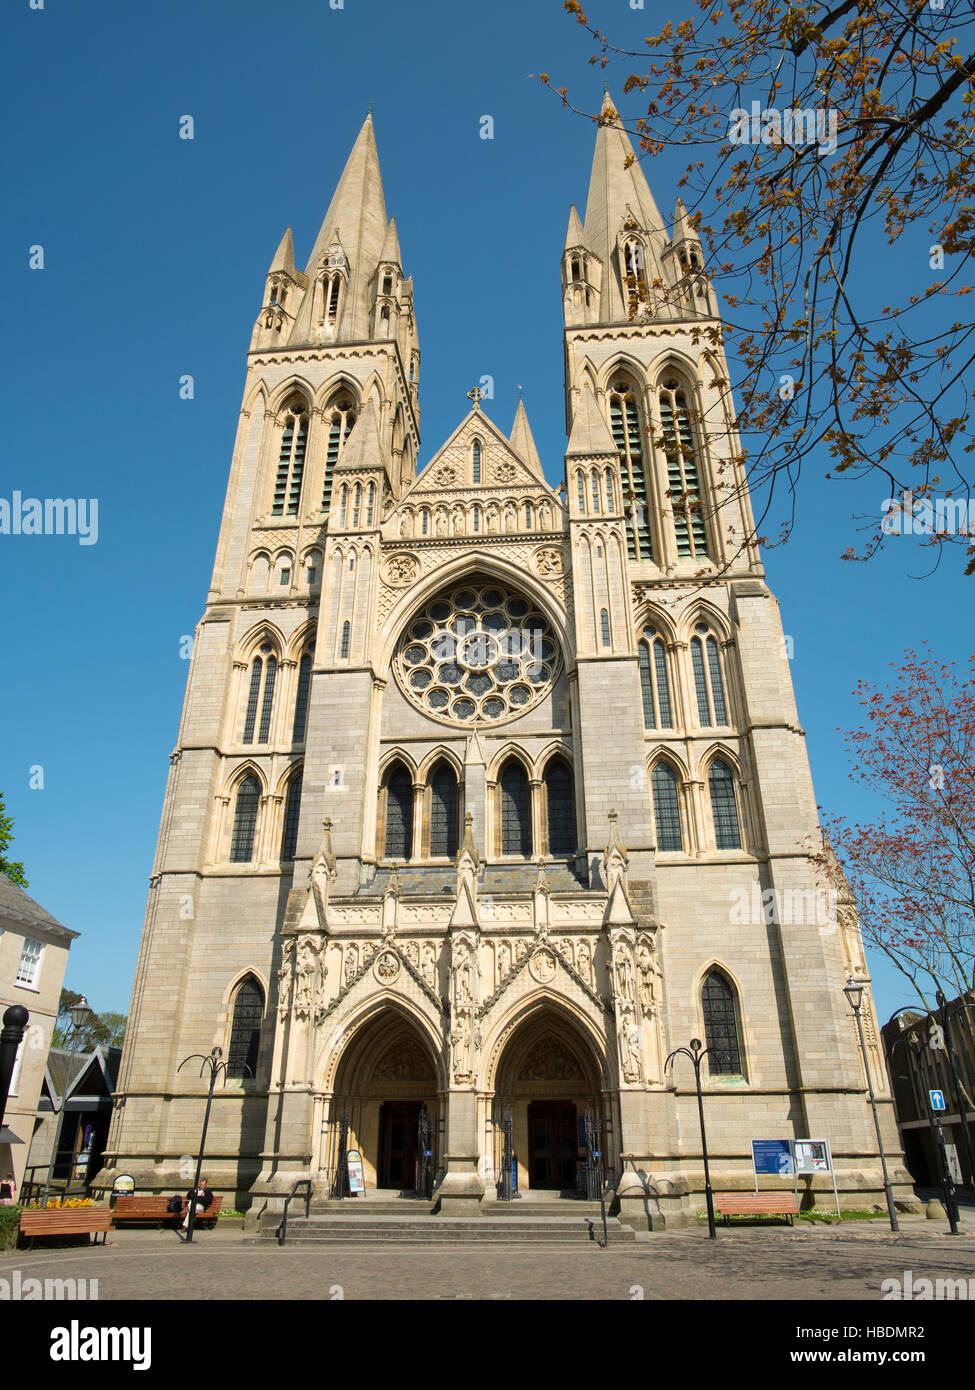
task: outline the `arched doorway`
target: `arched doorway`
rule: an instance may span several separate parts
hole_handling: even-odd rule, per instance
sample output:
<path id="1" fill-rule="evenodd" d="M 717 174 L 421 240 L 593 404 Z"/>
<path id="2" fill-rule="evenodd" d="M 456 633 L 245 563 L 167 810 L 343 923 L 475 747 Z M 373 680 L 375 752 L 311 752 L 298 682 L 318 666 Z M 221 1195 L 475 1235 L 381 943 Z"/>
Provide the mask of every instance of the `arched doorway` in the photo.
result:
<path id="1" fill-rule="evenodd" d="M 399 1011 L 387 1008 L 365 1023 L 351 1036 L 338 1066 L 329 1106 L 326 1138 L 321 1161 L 323 1186 L 333 1189 L 338 1172 L 344 1119 L 347 1151 L 356 1150 L 361 1154 L 367 1190 L 377 1188 L 393 1194 L 409 1195 L 417 1191 L 419 1170 L 423 1159 L 420 1142 L 424 1113 L 431 1137 L 431 1172 L 438 1171 L 442 1149 L 441 1096 L 435 1060 L 419 1028 Z"/>
<path id="2" fill-rule="evenodd" d="M 588 1111 L 599 1131 L 602 1148 L 611 1152 L 613 1122 L 608 1100 L 604 1095 L 600 1066 L 592 1047 L 577 1026 L 556 1009 L 544 1007 L 529 1015 L 516 1027 L 505 1044 L 496 1068 L 493 1107 L 494 1172 L 501 1172 L 504 1122 L 510 1112 L 518 1191 L 566 1197 L 580 1196 L 584 1193 L 585 1118 Z"/>

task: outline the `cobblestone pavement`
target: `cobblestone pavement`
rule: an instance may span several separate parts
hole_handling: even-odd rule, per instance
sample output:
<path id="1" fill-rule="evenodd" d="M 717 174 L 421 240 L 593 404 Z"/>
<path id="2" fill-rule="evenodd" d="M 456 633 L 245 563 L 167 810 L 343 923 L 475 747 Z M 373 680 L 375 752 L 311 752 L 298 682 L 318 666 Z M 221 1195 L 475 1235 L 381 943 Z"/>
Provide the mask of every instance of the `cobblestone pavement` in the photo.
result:
<path id="1" fill-rule="evenodd" d="M 708 1242 L 706 1229 L 654 1235 L 636 1244 L 603 1250 L 583 1239 L 578 1246 L 403 1246 L 380 1248 L 243 1246 L 239 1228 L 201 1232 L 192 1246 L 187 1247 L 172 1233 L 113 1231 L 107 1247 L 7 1253 L 0 1258 L 0 1277 L 9 1281 L 16 1268 L 23 1278 L 97 1278 L 99 1299 L 402 1300 L 553 1299 L 557 1300 L 702 1299 L 874 1300 L 882 1298 L 881 1281 L 911 1269 L 914 1279 L 975 1277 L 975 1232 L 951 1237 L 943 1226 L 914 1220 L 896 1237 L 881 1222 L 841 1228 L 731 1228 Z"/>

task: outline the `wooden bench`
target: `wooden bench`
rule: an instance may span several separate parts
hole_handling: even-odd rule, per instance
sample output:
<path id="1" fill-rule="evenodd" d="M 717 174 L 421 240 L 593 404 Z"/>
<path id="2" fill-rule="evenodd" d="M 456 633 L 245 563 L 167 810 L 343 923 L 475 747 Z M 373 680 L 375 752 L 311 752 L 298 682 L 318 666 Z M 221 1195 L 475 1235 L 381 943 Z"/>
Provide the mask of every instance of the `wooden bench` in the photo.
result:
<path id="1" fill-rule="evenodd" d="M 715 1194 L 713 1198 L 715 1209 L 723 1216 L 725 1225 L 729 1225 L 729 1219 L 731 1215 L 782 1216 L 787 1217 L 791 1227 L 794 1218 L 799 1214 L 794 1194 L 790 1193 L 723 1193 Z"/>
<path id="2" fill-rule="evenodd" d="M 48 1209 L 22 1209 L 19 1230 L 29 1240 L 32 1249 L 36 1237 L 87 1234 L 95 1233 L 95 1245 L 99 1231 L 103 1234 L 103 1245 L 106 1241 L 112 1214 L 107 1207 Z"/>
<path id="3" fill-rule="evenodd" d="M 180 1226 L 186 1216 L 187 1204 L 184 1196 L 182 1210 L 178 1213 L 167 1211 L 170 1196 L 127 1196 L 121 1195 L 117 1199 L 112 1218 L 117 1226 L 121 1222 L 154 1222 L 160 1230 L 165 1225 Z M 215 1224 L 222 1202 L 222 1195 L 216 1195 L 206 1212 L 198 1203 L 194 1228 Z"/>

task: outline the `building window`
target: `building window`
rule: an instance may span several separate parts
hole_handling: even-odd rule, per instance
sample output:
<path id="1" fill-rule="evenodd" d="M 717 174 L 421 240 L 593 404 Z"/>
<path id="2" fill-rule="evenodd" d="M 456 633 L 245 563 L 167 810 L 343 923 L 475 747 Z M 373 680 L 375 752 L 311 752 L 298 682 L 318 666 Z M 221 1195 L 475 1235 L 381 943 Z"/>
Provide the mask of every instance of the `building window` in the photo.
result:
<path id="1" fill-rule="evenodd" d="M 280 584 L 284 586 L 290 585 L 291 579 L 291 572 L 290 568 L 282 568 L 280 572 Z"/>
<path id="2" fill-rule="evenodd" d="M 250 775 L 240 784 L 237 794 L 232 835 L 230 861 L 236 863 L 252 862 L 253 850 L 260 796 L 260 787 L 256 778 Z"/>
<path id="3" fill-rule="evenodd" d="M 251 671 L 242 742 L 249 745 L 255 741 L 255 729 L 259 707 L 261 712 L 257 740 L 258 744 L 267 744 L 269 736 L 277 669 L 277 661 L 269 644 L 264 644 L 261 648 L 262 655 L 255 657 Z"/>
<path id="4" fill-rule="evenodd" d="M 600 504 L 599 475 L 598 471 L 593 469 L 591 476 L 592 509 L 594 514 L 599 514 L 601 509 Z"/>
<path id="5" fill-rule="evenodd" d="M 307 652 L 300 658 L 294 720 L 292 735 L 292 741 L 296 743 L 303 741 L 306 735 L 307 720 L 312 662 L 311 654 Z"/>
<path id="6" fill-rule="evenodd" d="M 374 483 L 369 483 L 368 490 L 366 508 L 366 519 L 365 523 L 367 527 L 373 526 L 374 516 L 376 491 Z"/>
<path id="7" fill-rule="evenodd" d="M 740 826 L 735 794 L 734 777 L 732 771 L 724 761 L 717 759 L 712 763 L 709 773 L 709 785 L 716 844 L 717 849 L 741 849 Z"/>
<path id="8" fill-rule="evenodd" d="M 289 862 L 294 860 L 296 852 L 302 783 L 302 776 L 299 772 L 289 783 L 286 801 L 281 853 L 281 862 Z"/>
<path id="9" fill-rule="evenodd" d="M 672 504 L 678 557 L 708 557 L 709 553 L 706 528 L 701 508 L 699 465 L 686 397 L 676 381 L 667 381 L 659 392 L 659 404 L 667 463 L 669 496 Z"/>
<path id="10" fill-rule="evenodd" d="M 299 506 L 308 435 L 308 415 L 302 402 L 298 401 L 289 405 L 285 419 L 282 435 L 272 508 L 272 516 L 297 515 Z"/>
<path id="11" fill-rule="evenodd" d="M 690 644 L 699 722 L 701 727 L 728 726 L 727 709 L 718 643 L 705 624 L 698 624 Z"/>
<path id="12" fill-rule="evenodd" d="M 235 998 L 228 1056 L 227 1076 L 233 1078 L 252 1078 L 256 1074 L 264 1009 L 264 993 L 255 979 L 249 975 L 242 981 Z"/>
<path id="13" fill-rule="evenodd" d="M 683 851 L 677 780 L 673 770 L 667 763 L 658 763 L 653 770 L 651 781 L 658 851 Z"/>
<path id="14" fill-rule="evenodd" d="M 525 507 L 525 525 L 526 529 L 531 529 L 533 525 L 533 511 L 531 502 L 526 502 Z"/>
<path id="15" fill-rule="evenodd" d="M 586 501 L 584 475 L 580 470 L 577 475 L 578 501 L 578 507 L 580 514 L 585 514 L 586 510 Z"/>
<path id="16" fill-rule="evenodd" d="M 472 482 L 478 486 L 481 482 L 481 466 L 482 450 L 480 441 L 475 440 L 472 445 Z"/>
<path id="17" fill-rule="evenodd" d="M 604 471 L 606 506 L 607 511 L 611 513 L 615 511 L 615 490 L 613 474 L 611 468 L 606 468 Z"/>
<path id="18" fill-rule="evenodd" d="M 330 411 L 326 411 L 326 419 L 328 423 L 328 432 L 322 502 L 322 511 L 328 511 L 331 504 L 332 485 L 334 469 L 346 440 L 357 418 L 352 400 L 342 398 Z"/>
<path id="19" fill-rule="evenodd" d="M 720 970 L 712 970 L 705 979 L 702 991 L 702 1007 L 707 1048 L 712 1049 L 708 1062 L 711 1075 L 743 1075 L 740 1036 L 735 992 Z"/>
<path id="20" fill-rule="evenodd" d="M 387 782 L 385 844 L 384 854 L 386 858 L 409 860 L 412 854 L 413 824 L 413 784 L 409 771 L 401 764 L 397 764 Z"/>
<path id="21" fill-rule="evenodd" d="M 350 650 L 351 625 L 349 621 L 344 621 L 342 629 L 340 659 L 348 659 Z"/>
<path id="22" fill-rule="evenodd" d="M 458 850 L 458 786 L 456 776 L 448 766 L 440 763 L 431 780 L 430 827 L 430 857 L 455 857 Z"/>
<path id="23" fill-rule="evenodd" d="M 549 763 L 544 775 L 548 828 L 548 852 L 552 855 L 572 855 L 576 848 L 576 839 L 573 777 L 570 768 L 559 758 Z"/>
<path id="24" fill-rule="evenodd" d="M 481 510 L 479 506 L 475 505 L 473 509 L 473 533 L 479 533 L 481 528 Z"/>
<path id="25" fill-rule="evenodd" d="M 501 826 L 501 853 L 530 857 L 532 844 L 528 778 L 524 767 L 517 760 L 511 760 L 505 765 L 500 780 Z"/>
<path id="26" fill-rule="evenodd" d="M 600 623 L 602 644 L 605 648 L 611 645 L 611 638 L 609 614 L 607 609 L 603 608 L 600 613 Z"/>
<path id="27" fill-rule="evenodd" d="M 40 962 L 44 944 L 26 936 L 23 943 L 21 956 L 15 979 L 15 983 L 22 986 L 35 987 L 39 974 Z"/>
<path id="28" fill-rule="evenodd" d="M 653 559 L 649 521 L 647 489 L 645 470 L 645 451 L 638 409 L 632 388 L 624 378 L 613 383 L 610 389 L 610 420 L 612 432 L 620 457 L 624 502 L 629 504 L 630 523 L 627 528 L 628 556 L 632 561 Z"/>
<path id="29" fill-rule="evenodd" d="M 639 664 L 645 729 L 672 728 L 672 714 L 669 684 L 664 643 L 657 633 L 648 628 L 644 632 L 639 648 Z"/>

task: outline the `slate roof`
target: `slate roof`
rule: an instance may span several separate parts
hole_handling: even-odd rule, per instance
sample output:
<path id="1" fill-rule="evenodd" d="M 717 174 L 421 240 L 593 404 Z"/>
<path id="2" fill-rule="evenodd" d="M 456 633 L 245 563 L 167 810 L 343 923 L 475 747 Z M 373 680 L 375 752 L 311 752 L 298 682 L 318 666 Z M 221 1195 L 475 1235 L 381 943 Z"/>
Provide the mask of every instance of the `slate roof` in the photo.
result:
<path id="1" fill-rule="evenodd" d="M 408 866 L 397 866 L 397 879 L 402 897 L 453 897 L 456 886 L 456 869 L 452 866 Z M 538 869 L 535 863 L 488 866 L 478 880 L 479 895 L 490 895 L 504 898 L 531 894 L 536 884 Z M 545 871 L 550 892 L 555 894 L 587 892 L 589 887 L 575 873 L 567 861 L 545 862 Z M 381 898 L 388 886 L 392 871 L 388 868 L 379 868 L 371 882 L 360 887 L 355 897 Z"/>
<path id="2" fill-rule="evenodd" d="M 80 934 L 67 928 L 56 919 L 19 886 L 4 874 L 0 872 L 0 919 L 7 917 L 22 925 L 38 926 L 70 940 L 75 938 Z"/>

